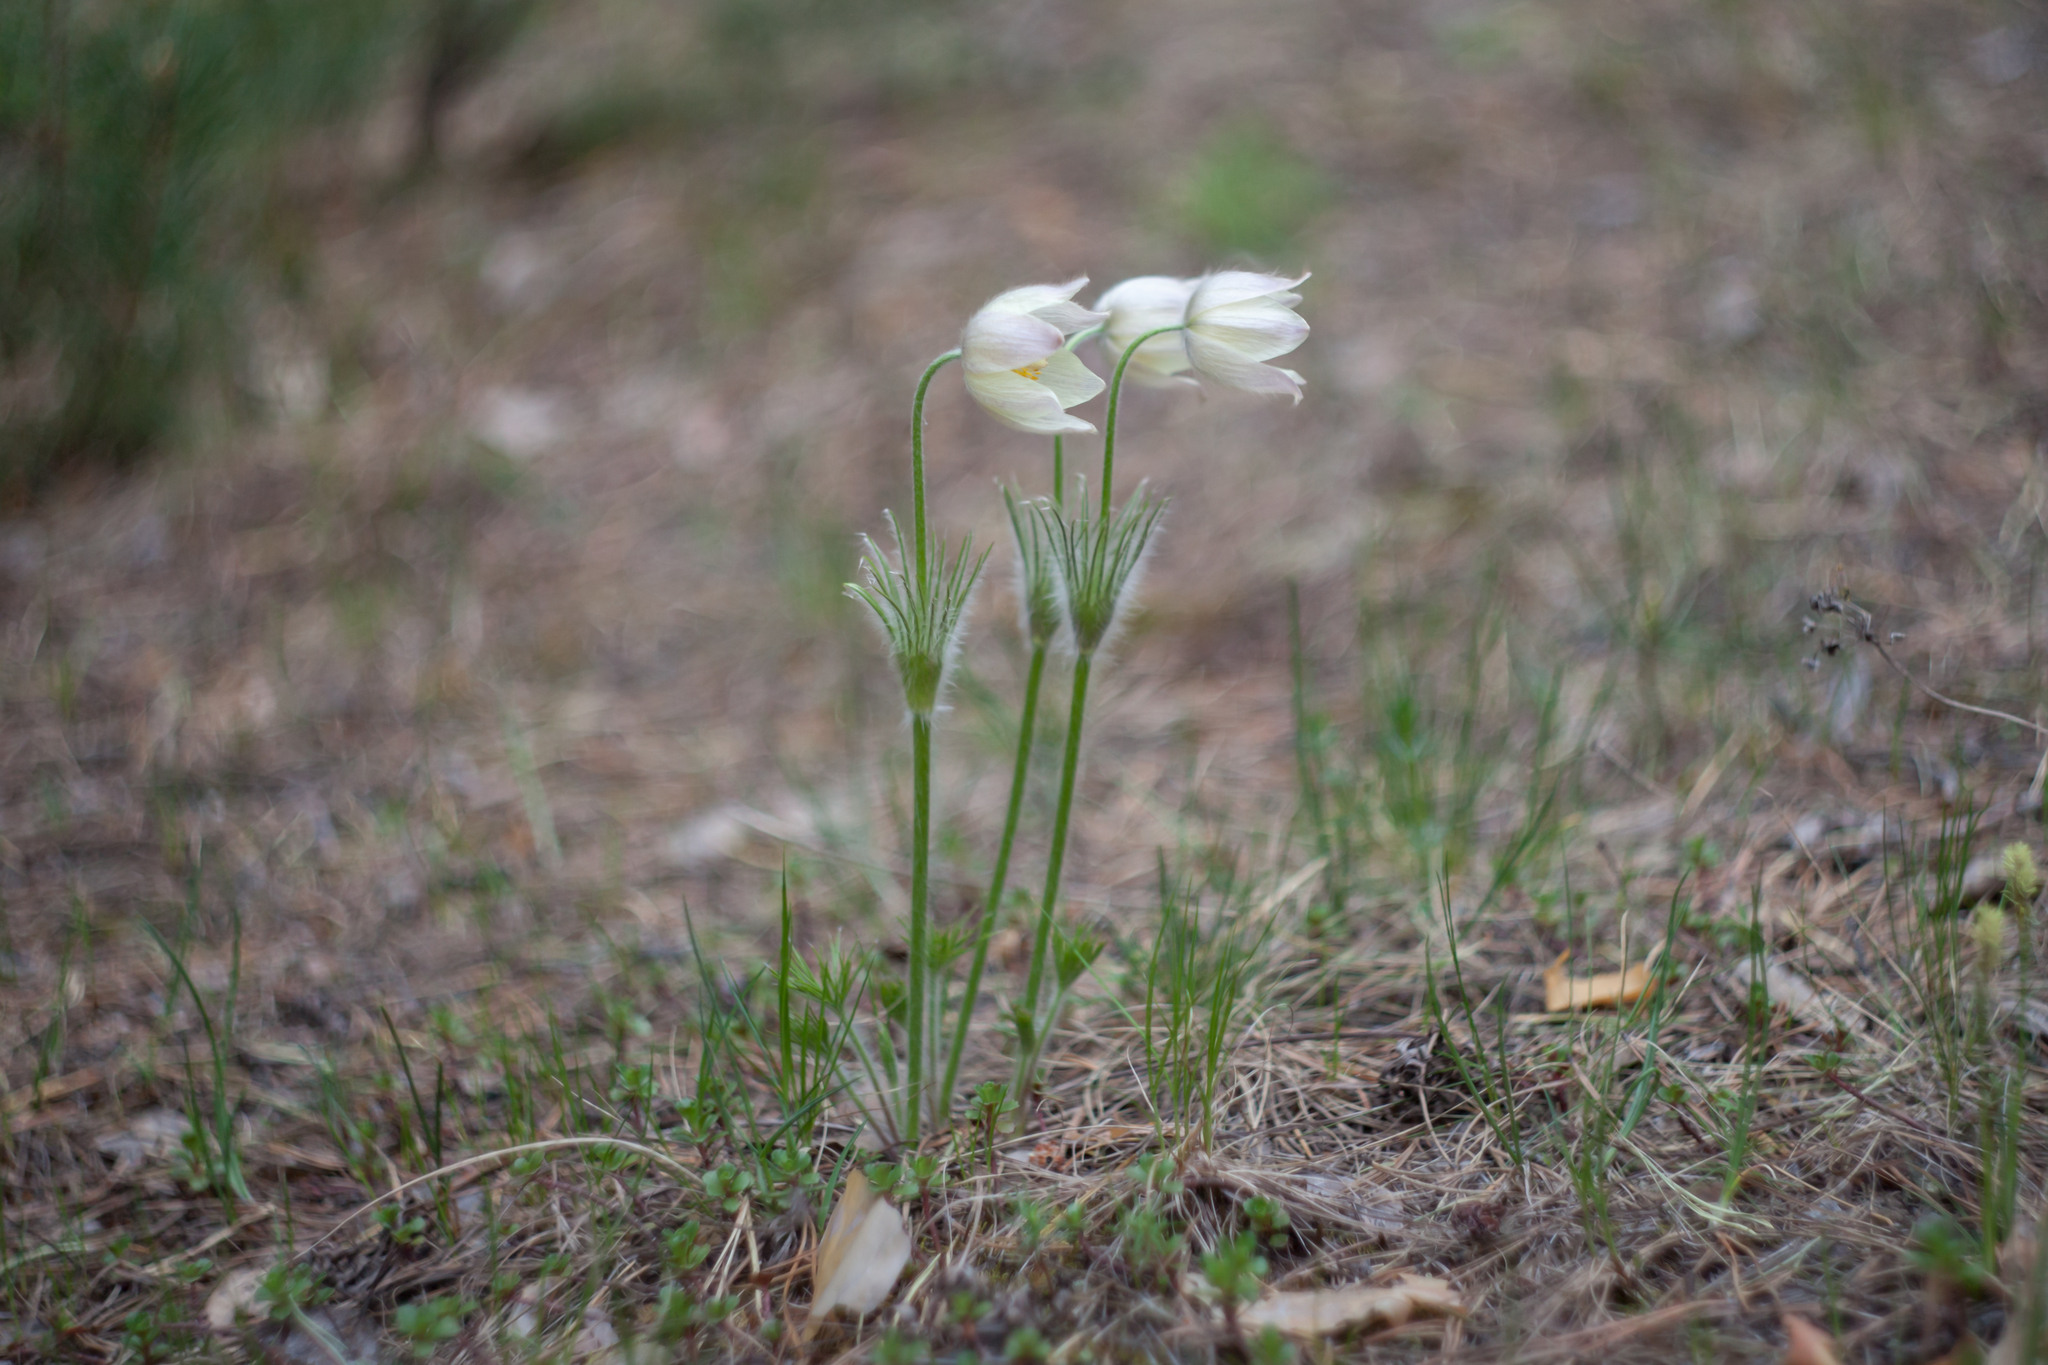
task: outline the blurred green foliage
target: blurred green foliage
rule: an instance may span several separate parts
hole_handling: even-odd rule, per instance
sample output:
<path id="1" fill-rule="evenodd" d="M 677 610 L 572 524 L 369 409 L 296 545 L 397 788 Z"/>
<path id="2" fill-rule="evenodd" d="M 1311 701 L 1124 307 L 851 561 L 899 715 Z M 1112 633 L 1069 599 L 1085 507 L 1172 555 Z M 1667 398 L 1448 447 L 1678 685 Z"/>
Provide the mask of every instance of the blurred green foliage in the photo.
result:
<path id="1" fill-rule="evenodd" d="M 400 0 L 127 0 L 109 5 L 70 0 L 14 0 L 0 6 L 0 489 L 18 495 L 80 457 L 128 461 L 167 431 L 188 377 L 221 361 L 250 240 L 267 202 L 276 157 L 292 134 L 344 110 L 375 87 L 410 21 Z"/>
<path id="2" fill-rule="evenodd" d="M 1335 194 L 1329 176 L 1286 144 L 1273 129 L 1261 122 L 1241 122 L 1224 127 L 1209 139 L 1199 155 L 1183 196 L 1185 228 L 1209 251 L 1222 255 L 1240 253 L 1267 265 L 1290 247 L 1310 219 L 1330 204 Z"/>

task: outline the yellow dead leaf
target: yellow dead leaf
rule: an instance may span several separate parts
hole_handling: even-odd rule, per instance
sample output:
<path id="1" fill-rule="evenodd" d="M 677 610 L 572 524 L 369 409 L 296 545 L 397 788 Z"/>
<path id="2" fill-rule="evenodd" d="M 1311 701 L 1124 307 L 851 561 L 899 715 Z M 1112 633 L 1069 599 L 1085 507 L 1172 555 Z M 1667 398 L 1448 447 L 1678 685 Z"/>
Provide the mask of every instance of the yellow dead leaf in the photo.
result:
<path id="1" fill-rule="evenodd" d="M 1787 1312 L 1782 1315 L 1781 1321 L 1787 1336 L 1787 1348 L 1780 1365 L 1840 1365 L 1830 1335 L 1803 1317 Z"/>
<path id="2" fill-rule="evenodd" d="M 1590 977 L 1571 977 L 1563 968 L 1568 954 L 1561 954 L 1544 973 L 1546 1011 L 1552 1013 L 1630 1003 L 1646 992 L 1651 981 L 1647 966 L 1639 964 L 1620 972 L 1598 974 Z"/>
<path id="3" fill-rule="evenodd" d="M 1252 1332 L 1271 1326 L 1288 1335 L 1300 1338 L 1326 1337 L 1353 1328 L 1393 1328 L 1423 1316 L 1463 1316 L 1466 1311 L 1454 1289 L 1442 1279 L 1405 1274 L 1390 1285 L 1355 1284 L 1314 1290 L 1270 1293 L 1240 1315 L 1243 1325 Z"/>
<path id="4" fill-rule="evenodd" d="M 873 1311 L 887 1297 L 913 1250 L 901 1213 L 875 1191 L 861 1169 L 850 1171 L 839 1201 L 827 1223 L 817 1253 L 814 1275 L 815 1294 L 800 1338 L 808 1340 L 834 1308 L 844 1307 L 861 1316 Z"/>

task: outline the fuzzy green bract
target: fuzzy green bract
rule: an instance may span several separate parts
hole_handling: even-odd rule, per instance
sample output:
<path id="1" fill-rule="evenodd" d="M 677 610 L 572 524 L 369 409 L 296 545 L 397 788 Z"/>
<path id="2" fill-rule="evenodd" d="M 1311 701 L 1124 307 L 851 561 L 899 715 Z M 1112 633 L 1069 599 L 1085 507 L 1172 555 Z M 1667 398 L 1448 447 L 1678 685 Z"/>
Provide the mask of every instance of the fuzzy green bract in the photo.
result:
<path id="1" fill-rule="evenodd" d="M 1091 656 L 1111 634 L 1136 585 L 1138 574 L 1167 503 L 1141 486 L 1136 496 L 1105 520 L 1082 514 L 1070 516 L 1055 504 L 1042 500 L 1033 507 L 1051 545 L 1065 617 L 1077 651 Z"/>
<path id="2" fill-rule="evenodd" d="M 1051 540 L 1036 511 L 1036 500 L 1020 499 L 1018 494 L 1005 487 L 1003 496 L 1017 555 L 1017 589 L 1021 630 L 1034 649 L 1051 644 L 1059 635 L 1064 620 L 1058 567 L 1054 561 Z"/>
<path id="3" fill-rule="evenodd" d="M 863 554 L 860 565 L 864 583 L 847 585 L 847 593 L 869 607 L 885 634 L 910 712 L 929 717 L 937 708 L 954 661 L 972 597 L 988 552 L 973 557 L 971 540 L 964 539 L 950 555 L 944 540 L 933 540 L 928 551 L 934 571 L 922 581 L 898 566 L 904 561 L 902 537 L 892 515 L 885 512 L 898 552 L 893 563 L 869 537 L 862 536 Z"/>

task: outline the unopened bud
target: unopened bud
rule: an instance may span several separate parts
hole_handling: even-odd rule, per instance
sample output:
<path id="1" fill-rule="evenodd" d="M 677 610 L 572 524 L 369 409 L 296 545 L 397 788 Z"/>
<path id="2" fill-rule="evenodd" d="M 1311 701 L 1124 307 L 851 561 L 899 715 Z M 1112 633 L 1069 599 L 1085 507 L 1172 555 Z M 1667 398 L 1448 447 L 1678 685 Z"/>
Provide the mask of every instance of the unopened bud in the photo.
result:
<path id="1" fill-rule="evenodd" d="M 1969 934 L 1983 962 L 1987 964 L 1994 963 L 2003 949 L 2006 918 L 2001 910 L 1987 904 L 1979 907 L 1972 916 L 1969 925 Z"/>
<path id="2" fill-rule="evenodd" d="M 2016 841 L 2007 845 L 2002 853 L 2001 866 L 2011 897 L 2020 905 L 2030 904 L 2039 892 L 2041 885 L 2040 872 L 2031 848 L 2025 843 Z"/>

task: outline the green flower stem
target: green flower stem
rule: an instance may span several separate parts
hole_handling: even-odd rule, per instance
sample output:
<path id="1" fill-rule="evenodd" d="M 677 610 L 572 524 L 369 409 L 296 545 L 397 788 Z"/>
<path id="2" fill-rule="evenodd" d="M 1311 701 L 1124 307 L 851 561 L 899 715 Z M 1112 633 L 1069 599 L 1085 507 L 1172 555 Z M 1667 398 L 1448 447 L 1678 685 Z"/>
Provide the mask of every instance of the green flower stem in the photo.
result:
<path id="1" fill-rule="evenodd" d="M 942 1101 L 950 1106 L 999 909 L 1006 886 L 1008 869 L 1020 817 L 1036 723 L 1036 713 L 1048 648 L 1042 642 L 1032 650 L 1021 715 L 1021 724 L 1005 823 L 978 929 L 975 949 L 961 1002 L 941 1095 Z"/>
<path id="2" fill-rule="evenodd" d="M 1053 439 L 1053 501 L 1056 506 L 1064 508 L 1064 474 L 1063 437 L 1055 435 Z"/>
<path id="3" fill-rule="evenodd" d="M 907 1083 L 904 1138 L 912 1151 L 918 1145 L 920 1116 L 923 1100 L 925 1033 L 925 997 L 930 964 L 927 937 L 931 792 L 930 780 L 933 721 L 929 713 L 912 714 L 913 753 L 913 795 L 912 876 L 909 957 L 907 968 Z"/>
<path id="4" fill-rule="evenodd" d="M 1176 324 L 1144 333 L 1126 347 L 1118 361 L 1109 389 L 1109 397 L 1104 429 L 1101 518 L 1105 527 L 1111 521 L 1113 464 L 1120 394 L 1126 368 L 1138 349 L 1145 343 L 1158 336 L 1185 330 L 1185 324 Z"/>
<path id="5" fill-rule="evenodd" d="M 960 357 L 961 352 L 956 349 L 940 356 L 931 362 L 923 374 L 915 391 L 911 440 L 914 506 L 915 581 L 921 588 L 927 577 L 927 540 L 926 485 L 923 449 L 924 407 L 928 387 L 937 372 L 946 364 Z"/>
<path id="6" fill-rule="evenodd" d="M 1081 653 L 1076 660 L 1060 788 L 1055 815 L 1039 921 L 1023 1004 L 1034 1029 L 1042 1031 L 1044 1024 L 1037 1016 L 1044 967 L 1059 892 L 1074 790 L 1079 763 L 1083 721 L 1093 654 Z M 1019 1075 L 1019 1091 L 1027 1086 L 1030 1078 Z M 1025 1097 L 1020 1093 L 1017 1097 L 1021 1105 Z"/>

